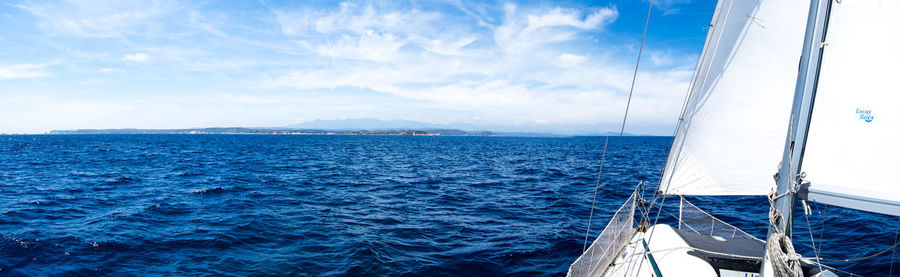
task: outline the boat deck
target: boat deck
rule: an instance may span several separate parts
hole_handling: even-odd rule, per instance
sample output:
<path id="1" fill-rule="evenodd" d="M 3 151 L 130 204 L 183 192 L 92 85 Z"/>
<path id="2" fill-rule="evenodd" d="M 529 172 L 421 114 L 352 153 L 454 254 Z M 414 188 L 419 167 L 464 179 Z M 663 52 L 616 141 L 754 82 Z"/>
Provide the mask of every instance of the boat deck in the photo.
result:
<path id="1" fill-rule="evenodd" d="M 670 276 L 725 277 L 734 276 L 746 277 L 759 276 L 759 271 L 765 250 L 764 242 L 755 239 L 737 238 L 724 238 L 706 235 L 701 235 L 691 231 L 675 229 L 668 225 L 659 224 L 649 228 L 646 232 L 636 232 L 605 272 L 596 272 L 595 276 L 617 277 L 630 276 Z M 805 276 L 812 276 L 819 273 L 819 269 L 812 264 L 802 265 Z"/>
<path id="2" fill-rule="evenodd" d="M 608 269 L 604 272 L 596 272 L 597 276 L 653 276 L 657 275 L 670 276 L 693 276 L 702 277 L 706 276 L 715 277 L 719 276 L 714 268 L 704 260 L 688 253 L 692 249 L 676 230 L 665 224 L 659 224 L 650 228 L 645 232 L 636 232 Z"/>

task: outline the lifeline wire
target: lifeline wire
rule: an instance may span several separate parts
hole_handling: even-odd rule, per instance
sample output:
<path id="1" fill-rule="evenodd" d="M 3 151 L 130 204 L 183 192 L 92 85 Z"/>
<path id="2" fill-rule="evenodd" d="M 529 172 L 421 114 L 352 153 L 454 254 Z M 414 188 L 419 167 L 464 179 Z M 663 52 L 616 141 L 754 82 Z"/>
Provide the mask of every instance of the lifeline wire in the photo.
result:
<path id="1" fill-rule="evenodd" d="M 645 40 L 651 12 L 652 10 L 653 0 L 650 0 L 650 2 L 643 32 L 641 42 L 632 80 L 628 98 L 619 136 L 623 136 L 634 88 Z M 595 208 L 595 203 L 599 188 L 600 178 L 602 174 L 603 164 L 604 166 L 609 139 L 609 135 L 607 135 L 605 140 L 604 147 L 597 179 L 595 185 L 594 195 L 592 201 L 591 209 L 583 247 L 583 253 L 586 251 L 594 208 Z"/>

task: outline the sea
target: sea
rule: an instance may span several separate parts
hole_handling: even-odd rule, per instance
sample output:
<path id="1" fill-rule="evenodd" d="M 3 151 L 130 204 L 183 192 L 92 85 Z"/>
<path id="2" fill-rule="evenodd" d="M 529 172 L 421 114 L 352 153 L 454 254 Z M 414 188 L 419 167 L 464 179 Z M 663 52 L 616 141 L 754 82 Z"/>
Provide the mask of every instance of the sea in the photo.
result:
<path id="1" fill-rule="evenodd" d="M 0 276 L 181 276 L 241 276 L 254 275 L 329 276 L 562 276 L 583 250 L 595 188 L 597 192 L 589 241 L 598 235 L 612 215 L 640 182 L 646 182 L 647 196 L 654 192 L 672 142 L 672 137 L 610 137 L 602 173 L 598 176 L 606 137 L 531 138 L 527 137 L 361 136 L 317 135 L 0 135 Z M 812 203 L 812 215 L 797 214 L 793 237 L 799 252 L 808 258 L 853 259 L 887 251 L 868 260 L 824 262 L 843 275 L 886 276 L 900 270 L 891 247 L 896 241 L 899 219 Z M 686 197 L 692 203 L 758 237 L 765 237 L 768 204 L 764 197 Z M 659 197 L 663 205 L 677 210 L 678 196 Z M 672 223 L 672 218 L 660 216 L 660 223 Z M 811 240 L 821 251 L 813 251 Z"/>

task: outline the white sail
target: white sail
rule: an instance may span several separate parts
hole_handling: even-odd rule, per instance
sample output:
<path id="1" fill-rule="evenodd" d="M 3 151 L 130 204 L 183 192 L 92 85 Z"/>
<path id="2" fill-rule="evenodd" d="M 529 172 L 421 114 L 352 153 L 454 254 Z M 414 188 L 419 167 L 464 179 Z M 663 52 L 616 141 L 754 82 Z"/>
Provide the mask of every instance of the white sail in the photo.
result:
<path id="1" fill-rule="evenodd" d="M 809 7 L 809 2 L 767 0 L 751 1 L 725 0 L 719 2 L 691 90 L 661 182 L 660 191 L 670 194 L 695 195 L 765 195 L 774 186 L 773 175 L 782 156 L 784 137 L 788 124 Z"/>
<path id="2" fill-rule="evenodd" d="M 900 186 L 898 182 L 900 159 L 900 86 L 896 83 L 900 77 L 900 36 L 897 32 L 900 25 L 900 0 L 843 0 L 833 2 L 830 14 L 809 130 L 801 167 L 811 185 L 809 198 L 816 201 L 868 211 L 900 215 Z"/>

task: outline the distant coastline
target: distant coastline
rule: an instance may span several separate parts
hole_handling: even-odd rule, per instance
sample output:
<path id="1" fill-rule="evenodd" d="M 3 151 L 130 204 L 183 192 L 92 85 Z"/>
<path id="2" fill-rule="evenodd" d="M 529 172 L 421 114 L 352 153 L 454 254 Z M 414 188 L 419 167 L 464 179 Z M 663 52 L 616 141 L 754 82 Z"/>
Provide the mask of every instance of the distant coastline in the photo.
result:
<path id="1" fill-rule="evenodd" d="M 567 135 L 543 132 L 511 132 L 489 131 L 469 131 L 457 129 L 427 129 L 401 128 L 379 129 L 306 129 L 283 127 L 210 127 L 208 128 L 168 129 L 143 129 L 133 128 L 99 129 L 52 130 L 42 135 L 119 135 L 162 134 L 192 135 L 217 134 L 264 135 L 373 135 L 396 136 L 466 136 L 489 137 L 564 137 L 597 136 L 619 136 L 618 132 L 610 132 L 598 134 Z M 29 134 L 0 133 L 0 135 L 27 135 Z M 625 133 L 624 136 L 648 136 Z"/>
<path id="2" fill-rule="evenodd" d="M 315 129 L 267 128 L 224 127 L 226 128 L 202 128 L 180 129 L 134 129 L 130 128 L 122 129 L 88 129 L 66 130 L 52 130 L 47 134 L 56 135 L 74 135 L 97 134 L 182 134 L 186 135 L 201 134 L 241 134 L 274 135 L 394 135 L 417 136 L 506 136 L 510 135 L 521 136 L 554 136 L 550 134 L 522 133 L 510 134 L 485 131 L 465 131 L 454 129 L 396 129 L 374 130 L 337 130 Z"/>
<path id="3" fill-rule="evenodd" d="M 374 118 L 357 118 L 353 119 L 315 120 L 285 126 L 251 127 L 234 126 L 226 127 L 162 128 L 158 129 L 136 128 L 76 129 L 63 129 L 31 134 L 58 135 L 114 134 L 248 134 L 271 135 L 398 135 L 421 136 L 450 136 L 545 137 L 602 136 L 647 136 L 642 134 L 638 134 L 614 132 L 599 132 L 594 130 L 608 129 L 602 126 L 574 125 L 544 126 L 543 129 L 514 124 L 508 125 L 479 125 L 463 123 L 440 124 L 406 120 L 382 120 Z M 0 135 L 15 135 L 15 133 L 0 133 Z"/>

